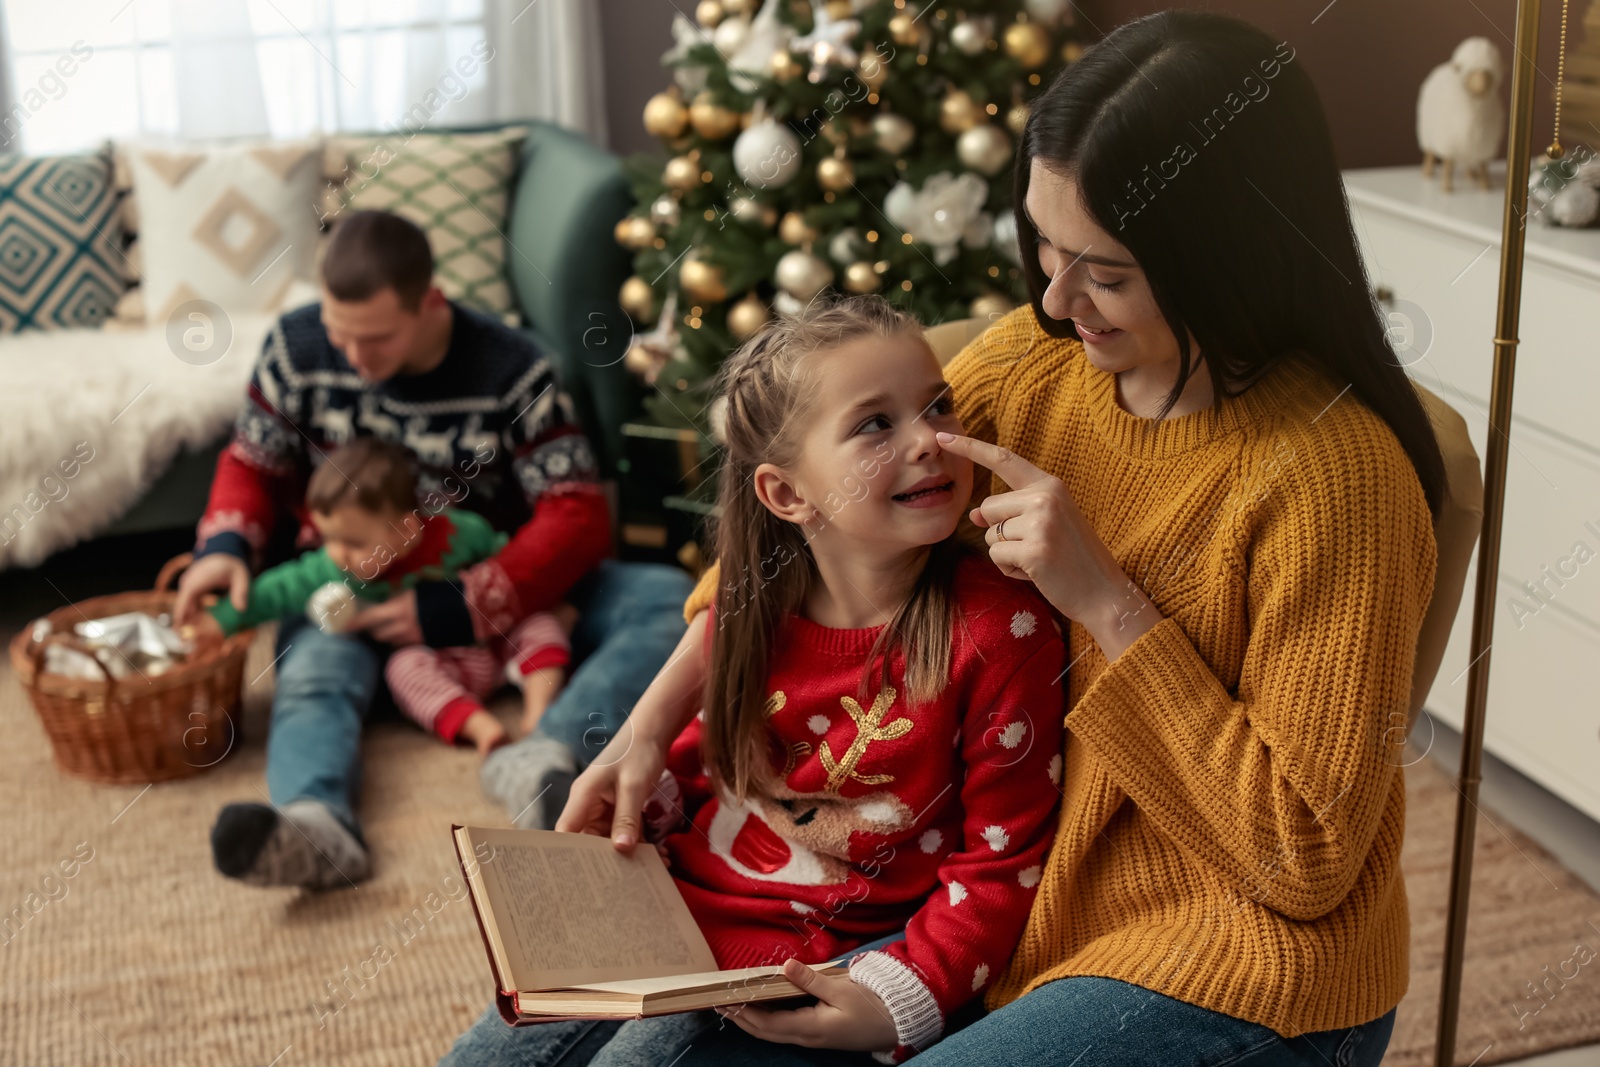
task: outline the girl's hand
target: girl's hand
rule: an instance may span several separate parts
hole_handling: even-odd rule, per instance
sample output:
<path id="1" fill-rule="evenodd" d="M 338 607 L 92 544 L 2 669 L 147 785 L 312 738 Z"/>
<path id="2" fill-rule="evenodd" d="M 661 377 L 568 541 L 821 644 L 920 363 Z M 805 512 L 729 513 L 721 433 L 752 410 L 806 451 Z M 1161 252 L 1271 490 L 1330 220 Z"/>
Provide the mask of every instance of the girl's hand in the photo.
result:
<path id="1" fill-rule="evenodd" d="M 1110 661 L 1161 620 L 1158 609 L 1127 575 L 1079 509 L 1066 484 L 1008 450 L 973 438 L 940 432 L 939 445 L 992 471 L 1013 489 L 988 497 L 969 514 L 975 525 L 985 528 L 991 559 L 1007 576 L 1030 579 L 1058 612 L 1086 627 Z"/>
<path id="2" fill-rule="evenodd" d="M 819 1004 L 796 1009 L 765 1009 L 746 1004 L 713 1009 L 749 1033 L 763 1040 L 809 1047 L 856 1051 L 890 1050 L 898 1043 L 897 1031 L 888 1008 L 876 994 L 844 975 L 822 975 L 793 957 L 785 962 L 783 975 L 803 991 L 818 998 Z"/>
<path id="3" fill-rule="evenodd" d="M 618 851 L 628 854 L 642 837 L 642 809 L 665 767 L 666 747 L 637 737 L 630 718 L 595 759 L 573 782 L 565 807 L 555 826 L 557 832 L 579 832 L 611 837 Z"/>

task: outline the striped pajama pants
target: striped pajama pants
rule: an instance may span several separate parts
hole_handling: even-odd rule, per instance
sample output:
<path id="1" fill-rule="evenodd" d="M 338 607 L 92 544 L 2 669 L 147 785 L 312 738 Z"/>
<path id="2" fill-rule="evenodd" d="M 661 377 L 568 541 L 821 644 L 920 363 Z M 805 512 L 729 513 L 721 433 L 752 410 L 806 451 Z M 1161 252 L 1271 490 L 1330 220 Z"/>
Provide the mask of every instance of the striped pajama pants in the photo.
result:
<path id="1" fill-rule="evenodd" d="M 489 645 L 434 648 L 418 645 L 398 649 L 390 656 L 384 675 L 397 705 L 412 720 L 451 743 L 470 714 L 483 708 L 483 701 L 506 681 L 519 685 L 521 677 L 541 667 L 565 667 L 570 657 L 567 632 L 553 613 L 536 613 L 525 618 L 505 637 L 497 637 Z"/>

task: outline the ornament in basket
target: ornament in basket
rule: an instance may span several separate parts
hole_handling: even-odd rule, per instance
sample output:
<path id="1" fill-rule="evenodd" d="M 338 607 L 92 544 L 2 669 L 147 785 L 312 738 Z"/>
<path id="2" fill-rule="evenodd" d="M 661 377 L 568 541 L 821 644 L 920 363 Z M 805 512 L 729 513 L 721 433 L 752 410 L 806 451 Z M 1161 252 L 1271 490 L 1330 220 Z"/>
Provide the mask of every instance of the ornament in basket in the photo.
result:
<path id="1" fill-rule="evenodd" d="M 215 627 L 196 627 L 194 634 L 174 632 L 169 622 L 176 599 L 172 579 L 193 560 L 188 553 L 167 562 L 152 589 L 96 597 L 63 607 L 29 625 L 10 641 L 11 662 L 45 729 L 58 767 L 68 774 L 104 783 L 141 784 L 192 776 L 220 762 L 234 746 L 238 736 L 244 660 L 254 632 L 248 629 L 225 638 Z"/>

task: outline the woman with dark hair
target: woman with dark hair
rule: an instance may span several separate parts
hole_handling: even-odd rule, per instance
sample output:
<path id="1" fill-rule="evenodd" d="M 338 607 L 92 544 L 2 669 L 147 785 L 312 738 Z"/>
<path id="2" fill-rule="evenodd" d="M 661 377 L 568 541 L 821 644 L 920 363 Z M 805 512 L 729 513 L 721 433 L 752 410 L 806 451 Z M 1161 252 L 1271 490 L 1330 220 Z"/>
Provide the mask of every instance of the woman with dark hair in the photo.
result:
<path id="1" fill-rule="evenodd" d="M 1032 581 L 1070 625 L 1063 698 L 1068 738 L 1056 782 L 1064 803 L 1026 929 L 1005 970 L 973 977 L 987 1014 L 942 1020 L 942 1036 L 912 1062 L 942 1064 L 1378 1064 L 1408 982 L 1408 913 L 1399 862 L 1406 792 L 1388 727 L 1405 719 L 1418 635 L 1432 592 L 1436 559 L 1432 522 L 1446 490 L 1441 455 L 1419 398 L 1390 349 L 1364 273 L 1321 105 L 1292 48 L 1231 17 L 1172 10 L 1125 24 L 1084 54 L 1033 105 L 1016 166 L 1016 210 L 1032 300 L 985 332 L 946 368 L 966 437 L 940 433 L 940 444 L 987 467 L 1001 484 L 977 486 L 972 517 L 1003 573 Z M 839 1052 L 823 1052 L 836 977 L 803 980 L 819 1004 L 787 1011 L 748 1006 L 729 1014 L 738 1027 L 699 1041 L 678 1064 L 839 1063 Z M 640 805 L 658 772 L 621 736 L 575 785 L 562 825 L 608 828 L 621 847 L 636 838 Z M 715 597 L 717 578 L 705 578 L 685 609 L 692 616 Z M 640 706 L 629 729 L 672 729 Z"/>

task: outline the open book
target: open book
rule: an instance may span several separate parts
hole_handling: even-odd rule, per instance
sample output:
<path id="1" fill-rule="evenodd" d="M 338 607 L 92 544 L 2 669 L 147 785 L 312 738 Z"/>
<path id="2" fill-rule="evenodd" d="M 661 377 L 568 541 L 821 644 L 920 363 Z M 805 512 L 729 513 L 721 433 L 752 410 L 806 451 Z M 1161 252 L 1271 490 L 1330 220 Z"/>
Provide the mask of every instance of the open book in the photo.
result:
<path id="1" fill-rule="evenodd" d="M 605 838 L 586 834 L 453 826 L 455 845 L 495 975 L 497 1008 L 508 1023 L 519 1025 L 568 1018 L 624 1019 L 676 1013 L 724 1005 L 807 996 L 781 975 L 781 965 L 721 971 L 656 849 L 644 842 L 625 857 Z M 817 963 L 812 969 L 825 974 L 846 973 L 844 964 Z"/>

